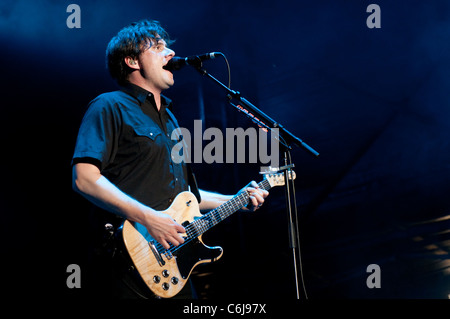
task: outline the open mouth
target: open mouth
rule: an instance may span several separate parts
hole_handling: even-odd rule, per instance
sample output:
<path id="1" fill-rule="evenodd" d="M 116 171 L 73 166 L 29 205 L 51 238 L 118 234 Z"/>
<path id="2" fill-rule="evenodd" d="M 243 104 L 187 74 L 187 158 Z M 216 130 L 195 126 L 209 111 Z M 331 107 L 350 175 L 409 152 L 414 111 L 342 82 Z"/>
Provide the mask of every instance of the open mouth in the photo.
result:
<path id="1" fill-rule="evenodd" d="M 163 66 L 162 68 L 167 71 L 171 72 L 172 73 L 173 68 L 172 68 L 170 63 L 169 63 L 170 61 L 164 65 Z"/>
<path id="2" fill-rule="evenodd" d="M 163 66 L 162 69 L 170 74 L 172 75 L 170 76 L 173 76 L 172 69 L 171 70 L 170 65 L 167 64 Z"/>
<path id="3" fill-rule="evenodd" d="M 185 64 L 184 60 L 182 58 L 176 57 L 172 57 L 163 67 L 163 69 L 167 70 L 171 72 L 175 70 L 178 70 L 182 68 Z"/>

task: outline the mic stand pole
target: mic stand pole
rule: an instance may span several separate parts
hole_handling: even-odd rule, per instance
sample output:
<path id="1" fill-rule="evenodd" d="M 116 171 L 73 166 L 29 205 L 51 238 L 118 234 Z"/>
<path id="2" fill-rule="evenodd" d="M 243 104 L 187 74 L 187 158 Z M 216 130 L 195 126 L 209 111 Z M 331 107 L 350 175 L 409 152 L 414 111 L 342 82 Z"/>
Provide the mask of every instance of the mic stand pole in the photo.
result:
<path id="1" fill-rule="evenodd" d="M 278 142 L 285 148 L 284 155 L 284 166 L 277 171 L 284 171 L 285 182 L 286 204 L 289 223 L 289 232 L 290 248 L 292 249 L 294 266 L 294 271 L 296 287 L 296 297 L 300 300 L 296 250 L 298 249 L 299 258 L 301 259 L 300 252 L 296 206 L 294 182 L 290 177 L 292 173 L 291 169 L 294 165 L 292 164 L 289 151 L 293 147 L 290 145 L 295 145 L 304 149 L 315 157 L 319 156 L 318 152 L 283 127 L 282 125 L 271 118 L 242 96 L 239 92 L 232 90 L 225 85 L 202 68 L 202 63 L 194 67 L 200 74 L 209 78 L 225 90 L 228 94 L 229 103 L 239 110 L 244 112 L 249 118 L 263 128 L 270 130 L 277 128 L 279 131 Z M 240 105 L 234 105 L 231 101 L 233 98 L 239 101 Z M 294 208 L 295 214 L 293 212 Z"/>
<path id="2" fill-rule="evenodd" d="M 284 155 L 284 164 L 287 169 L 284 169 L 285 189 L 286 206 L 288 215 L 288 221 L 289 225 L 288 228 L 290 247 L 292 251 L 293 260 L 294 274 L 296 285 L 296 289 L 297 299 L 300 299 L 299 288 L 299 281 L 298 274 L 296 252 L 298 248 L 298 258 L 300 259 L 300 255 L 299 238 L 297 218 L 295 200 L 295 194 L 296 193 L 292 194 L 292 190 L 294 189 L 293 181 L 290 177 L 292 173 L 291 167 L 295 166 L 288 161 L 288 156 L 289 150 L 285 150 Z M 292 202 L 293 202 L 295 207 L 295 211 L 293 211 Z M 289 158 L 290 160 L 290 153 Z"/>

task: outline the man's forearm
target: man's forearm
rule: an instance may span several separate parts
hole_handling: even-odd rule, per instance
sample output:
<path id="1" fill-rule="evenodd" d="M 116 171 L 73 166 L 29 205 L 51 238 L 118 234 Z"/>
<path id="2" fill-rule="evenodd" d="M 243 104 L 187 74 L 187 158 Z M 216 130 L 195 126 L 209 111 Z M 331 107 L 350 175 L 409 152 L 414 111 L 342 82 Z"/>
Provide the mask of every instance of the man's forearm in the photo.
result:
<path id="1" fill-rule="evenodd" d="M 100 207 L 125 218 L 140 223 L 146 227 L 150 235 L 163 245 L 165 249 L 170 249 L 169 242 L 176 246 L 184 242 L 181 234 L 187 231 L 169 215 L 146 206 L 124 193 L 113 184 L 105 177 L 103 176 L 95 165 L 84 163 L 79 163 L 74 166 L 73 171 L 73 188 L 89 200 Z"/>
<path id="2" fill-rule="evenodd" d="M 225 195 L 217 193 L 207 191 L 203 190 L 200 189 L 201 202 L 199 206 L 201 211 L 206 211 L 211 210 L 216 208 L 227 201 L 233 198 L 234 195 Z"/>
<path id="3" fill-rule="evenodd" d="M 97 171 L 96 166 L 88 166 L 91 164 L 83 164 L 79 163 L 73 169 L 73 189 L 96 205 L 108 211 L 130 220 L 142 223 L 145 217 L 143 211 L 151 211 L 151 209 L 124 193 Z"/>
<path id="4" fill-rule="evenodd" d="M 238 193 L 245 191 L 249 194 L 249 205 L 241 209 L 245 211 L 250 210 L 254 211 L 257 209 L 264 203 L 264 198 L 269 195 L 268 191 L 259 189 L 260 188 L 255 181 L 252 181 L 238 192 Z M 216 208 L 234 197 L 236 195 L 225 195 L 217 193 L 210 192 L 199 189 L 202 200 L 199 206 L 201 211 L 207 211 Z"/>

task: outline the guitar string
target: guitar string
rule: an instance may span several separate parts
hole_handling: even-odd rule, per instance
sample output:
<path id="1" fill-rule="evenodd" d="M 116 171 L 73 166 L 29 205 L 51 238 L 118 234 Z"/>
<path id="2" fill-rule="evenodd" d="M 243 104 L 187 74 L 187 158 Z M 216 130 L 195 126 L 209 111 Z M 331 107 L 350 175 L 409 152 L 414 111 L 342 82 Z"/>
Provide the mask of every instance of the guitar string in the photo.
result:
<path id="1" fill-rule="evenodd" d="M 156 247 L 159 253 L 165 254 L 166 256 L 170 257 L 172 253 L 179 249 L 211 228 L 221 221 L 229 216 L 244 206 L 248 203 L 248 193 L 244 192 L 236 196 L 229 201 L 218 207 L 207 214 L 186 226 L 186 232 L 187 236 L 184 243 L 178 246 L 174 246 L 173 244 L 169 243 L 171 247 L 167 250 L 159 243 L 157 243 Z M 266 180 L 264 180 L 258 184 L 261 188 L 266 190 L 270 188 L 270 183 Z M 210 225 L 211 218 L 215 218 L 216 222 L 215 224 Z M 240 202 L 238 206 L 236 206 L 236 202 Z"/>
<path id="2" fill-rule="evenodd" d="M 202 218 L 194 222 L 187 226 L 188 233 L 188 237 L 192 237 L 196 238 L 199 236 L 198 231 L 203 233 L 214 226 L 221 221 L 229 216 L 236 211 L 244 206 L 248 203 L 248 194 L 245 192 L 243 192 L 222 205 L 216 209 L 207 214 Z M 260 188 L 266 189 L 270 188 L 270 184 L 266 179 L 259 184 Z M 192 232 L 191 228 L 196 228 Z"/>
<path id="3" fill-rule="evenodd" d="M 178 246 L 174 246 L 173 244 L 169 243 L 171 247 L 167 250 L 159 243 L 157 243 L 156 247 L 159 253 L 165 254 L 167 257 L 171 257 L 171 254 L 202 234 L 203 233 L 244 206 L 248 203 L 248 195 L 246 192 L 242 192 L 242 193 L 236 196 L 229 201 L 225 203 L 217 208 L 213 210 L 201 218 L 189 224 L 186 228 L 186 234 L 187 236 L 184 243 Z M 270 189 L 270 183 L 266 180 L 261 181 L 258 185 L 264 189 Z M 210 226 L 210 222 L 213 217 L 217 221 Z M 239 205 L 237 207 L 235 202 L 239 202 Z"/>
<path id="4" fill-rule="evenodd" d="M 191 223 L 185 227 L 186 235 L 184 243 L 180 245 L 176 246 L 169 242 L 170 248 L 166 250 L 158 241 L 155 246 L 155 247 L 160 254 L 166 255 L 166 257 L 170 256 L 179 249 L 188 243 L 197 238 L 202 234 L 243 207 L 248 204 L 249 196 L 247 192 L 242 192 L 230 200 Z M 257 185 L 261 188 L 267 190 L 271 188 L 270 184 L 266 178 Z M 210 224 L 211 218 L 214 218 L 215 223 Z M 237 206 L 235 202 L 240 202 Z"/>

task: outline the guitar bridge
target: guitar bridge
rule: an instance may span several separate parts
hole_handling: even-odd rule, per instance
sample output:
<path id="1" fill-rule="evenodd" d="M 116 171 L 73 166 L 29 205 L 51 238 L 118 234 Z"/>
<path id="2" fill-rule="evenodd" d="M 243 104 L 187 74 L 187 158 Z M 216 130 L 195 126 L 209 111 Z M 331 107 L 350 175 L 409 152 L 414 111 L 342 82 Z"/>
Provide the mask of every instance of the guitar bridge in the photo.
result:
<path id="1" fill-rule="evenodd" d="M 163 259 L 161 255 L 156 248 L 153 242 L 152 241 L 148 242 L 148 243 L 156 259 L 161 267 L 165 265 L 165 261 Z"/>

